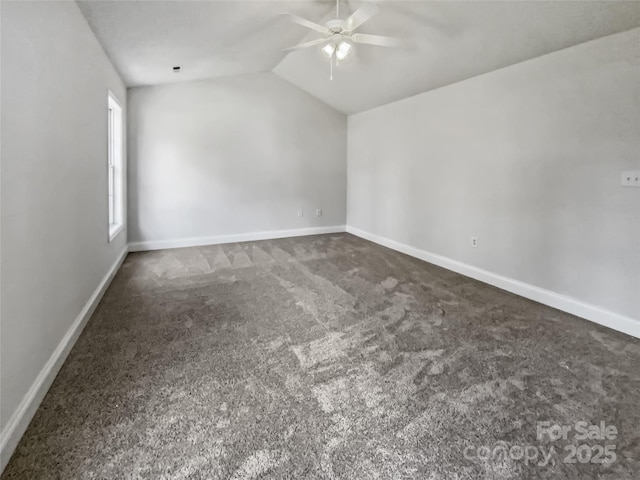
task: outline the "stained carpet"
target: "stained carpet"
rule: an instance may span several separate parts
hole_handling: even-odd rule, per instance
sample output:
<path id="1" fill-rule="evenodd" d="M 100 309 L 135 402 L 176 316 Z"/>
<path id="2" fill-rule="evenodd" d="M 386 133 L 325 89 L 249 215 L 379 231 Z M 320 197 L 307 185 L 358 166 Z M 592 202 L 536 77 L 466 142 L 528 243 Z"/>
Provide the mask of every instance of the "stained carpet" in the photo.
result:
<path id="1" fill-rule="evenodd" d="M 65 363 L 4 472 L 2 479 L 104 478 L 239 479 L 383 479 L 640 478 L 640 341 L 346 234 L 339 234 L 130 254 Z M 575 422 L 616 427 L 616 439 L 577 439 L 575 426 Z M 572 428 L 566 439 L 554 439 L 550 430 L 538 437 L 539 421 Z M 616 461 L 593 463 L 597 445 L 614 444 Z M 542 466 L 542 452 L 532 461 L 533 449 L 549 450 L 553 446 L 558 452 Z M 565 457 L 585 443 L 578 459 Z"/>

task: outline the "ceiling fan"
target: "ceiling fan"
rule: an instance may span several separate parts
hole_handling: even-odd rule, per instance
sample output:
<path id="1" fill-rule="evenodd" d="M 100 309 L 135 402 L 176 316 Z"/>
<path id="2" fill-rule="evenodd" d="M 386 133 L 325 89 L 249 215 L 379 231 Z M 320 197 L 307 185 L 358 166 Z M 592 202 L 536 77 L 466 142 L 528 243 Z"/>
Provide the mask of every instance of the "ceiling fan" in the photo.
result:
<path id="1" fill-rule="evenodd" d="M 303 43 L 282 50 L 288 52 L 308 48 L 322 44 L 321 51 L 331 60 L 331 80 L 333 77 L 332 73 L 333 64 L 346 60 L 352 51 L 354 43 L 367 44 L 388 47 L 395 47 L 400 45 L 400 40 L 391 37 L 358 33 L 354 31 L 378 13 L 381 9 L 374 3 L 366 3 L 345 20 L 340 19 L 339 10 L 339 0 L 336 0 L 336 19 L 329 20 L 324 26 L 293 14 L 287 14 L 293 22 L 320 33 L 324 37 Z"/>

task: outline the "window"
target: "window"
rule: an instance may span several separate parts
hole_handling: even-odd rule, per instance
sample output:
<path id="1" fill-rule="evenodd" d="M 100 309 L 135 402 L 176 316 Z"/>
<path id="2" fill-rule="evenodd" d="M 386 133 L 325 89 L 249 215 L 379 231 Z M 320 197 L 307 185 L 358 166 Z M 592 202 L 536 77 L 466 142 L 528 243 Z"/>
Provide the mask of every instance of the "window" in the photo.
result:
<path id="1" fill-rule="evenodd" d="M 124 222 L 124 177 L 123 154 L 123 127 L 122 110 L 119 104 L 113 95 L 109 92 L 108 99 L 108 213 L 109 241 L 113 240 L 118 233 L 123 230 Z"/>

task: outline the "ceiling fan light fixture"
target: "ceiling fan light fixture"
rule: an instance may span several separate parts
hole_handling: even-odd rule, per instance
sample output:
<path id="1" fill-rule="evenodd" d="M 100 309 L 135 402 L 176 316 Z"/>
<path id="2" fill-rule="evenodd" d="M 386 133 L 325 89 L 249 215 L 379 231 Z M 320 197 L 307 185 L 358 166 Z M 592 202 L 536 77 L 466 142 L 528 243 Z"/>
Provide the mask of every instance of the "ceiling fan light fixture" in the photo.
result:
<path id="1" fill-rule="evenodd" d="M 335 51 L 337 60 L 341 61 L 347 58 L 351 52 L 352 50 L 352 45 L 346 41 L 342 41 L 338 46 Z"/>
<path id="2" fill-rule="evenodd" d="M 339 43 L 330 42 L 325 45 L 321 49 L 323 53 L 327 58 L 332 59 L 335 57 L 337 61 L 342 61 L 346 59 L 350 54 L 352 50 L 352 45 L 348 42 L 344 41 L 340 41 Z"/>
<path id="3" fill-rule="evenodd" d="M 331 59 L 336 51 L 336 47 L 333 43 L 329 43 L 324 46 L 321 49 L 324 55 Z"/>

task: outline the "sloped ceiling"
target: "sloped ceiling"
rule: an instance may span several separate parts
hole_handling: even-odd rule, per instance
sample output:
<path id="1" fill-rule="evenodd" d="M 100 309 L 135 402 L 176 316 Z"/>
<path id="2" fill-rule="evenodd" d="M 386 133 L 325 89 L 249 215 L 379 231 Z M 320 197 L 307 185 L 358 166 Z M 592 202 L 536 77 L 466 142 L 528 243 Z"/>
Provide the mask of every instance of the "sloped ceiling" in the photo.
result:
<path id="1" fill-rule="evenodd" d="M 349 60 L 335 69 L 333 81 L 329 79 L 329 63 L 316 48 L 293 52 L 285 56 L 281 49 L 320 35 L 288 21 L 281 13 L 291 12 L 321 24 L 335 17 L 335 3 L 330 1 L 240 1 L 79 1 L 80 8 L 128 86 L 148 85 L 274 70 L 276 74 L 344 113 L 351 114 L 590 40 L 640 26 L 640 2 L 612 1 L 379 1 L 382 11 L 361 28 L 360 32 L 394 36 L 405 40 L 405 47 L 392 49 L 358 44 Z M 342 5 L 343 17 L 358 8 L 363 2 L 353 0 Z M 184 71 L 177 75 L 170 70 L 173 65 L 181 65 Z"/>
<path id="2" fill-rule="evenodd" d="M 229 1 L 207 0 L 203 1 L 121 0 L 77 1 L 77 3 L 127 86 L 139 86 L 270 71 L 285 57 L 282 49 L 296 43 L 306 32 L 300 27 L 294 27 L 282 13 L 287 12 L 310 18 L 322 18 L 333 8 L 327 2 L 311 1 L 247 1 L 241 0 Z M 182 65 L 183 71 L 177 74 L 172 71 L 174 65 Z"/>

